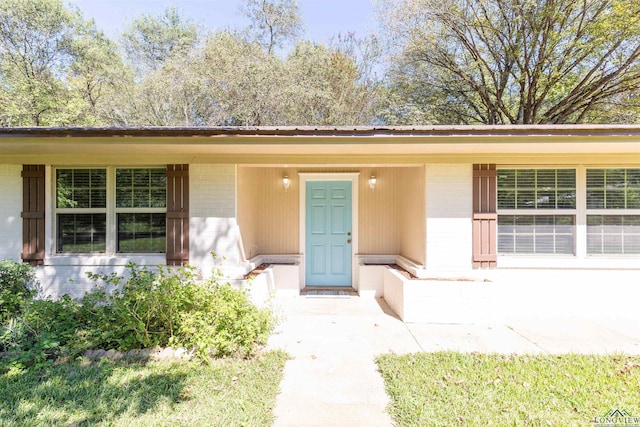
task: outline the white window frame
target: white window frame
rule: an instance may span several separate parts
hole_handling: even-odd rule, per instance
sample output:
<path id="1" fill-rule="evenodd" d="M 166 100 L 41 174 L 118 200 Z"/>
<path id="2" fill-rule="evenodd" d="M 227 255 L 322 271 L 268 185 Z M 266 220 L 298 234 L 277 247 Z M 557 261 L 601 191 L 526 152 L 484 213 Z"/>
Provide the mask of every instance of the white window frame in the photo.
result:
<path id="1" fill-rule="evenodd" d="M 592 258 L 609 258 L 613 257 L 618 258 L 639 258 L 640 254 L 587 254 L 587 216 L 596 216 L 600 215 L 607 216 L 631 216 L 633 215 L 640 216 L 640 209 L 619 209 L 611 208 L 587 209 L 587 184 L 586 180 L 587 174 L 587 170 L 626 169 L 640 169 L 640 165 L 634 167 L 629 165 L 621 166 L 614 166 L 610 165 L 606 166 L 590 166 L 592 165 L 584 167 L 584 196 L 585 200 L 584 205 L 584 237 L 585 241 L 584 248 L 584 256 Z"/>
<path id="2" fill-rule="evenodd" d="M 501 216 L 574 216 L 574 229 L 573 238 L 574 254 L 553 254 L 549 253 L 537 254 L 520 254 L 514 253 L 502 254 L 498 252 L 499 257 L 549 257 L 558 258 L 556 257 L 572 258 L 576 256 L 577 252 L 577 241 L 578 210 L 579 200 L 578 183 L 579 175 L 576 167 L 560 166 L 547 166 L 549 165 L 539 166 L 522 165 L 516 166 L 505 166 L 501 165 L 496 167 L 498 176 L 501 170 L 576 170 L 576 208 L 570 209 L 566 208 L 558 209 L 552 209 L 548 208 L 544 209 L 503 209 L 497 208 L 498 219 Z M 500 189 L 496 183 L 496 197 Z M 499 221 L 497 225 L 499 228 Z M 498 234 L 496 238 L 498 241 Z"/>
<path id="3" fill-rule="evenodd" d="M 51 252 L 53 256 L 63 257 L 67 256 L 76 257 L 83 257 L 90 256 L 95 257 L 108 256 L 112 257 L 117 256 L 127 257 L 133 255 L 138 255 L 147 257 L 160 256 L 165 259 L 165 252 L 149 252 L 131 253 L 117 252 L 117 213 L 166 213 L 166 206 L 162 208 L 116 208 L 116 169 L 166 169 L 165 165 L 146 165 L 144 166 L 58 166 L 52 167 L 51 176 L 51 203 L 52 207 L 51 224 L 52 229 L 51 236 Z M 106 208 L 57 208 L 57 186 L 56 177 L 58 169 L 106 169 Z M 106 221 L 105 252 L 58 252 L 58 214 L 85 214 L 88 213 L 106 213 Z"/>
<path id="4" fill-rule="evenodd" d="M 559 215 L 566 214 L 570 211 L 575 213 L 575 256 L 548 254 L 532 255 L 498 254 L 498 268 L 573 268 L 594 269 L 611 268 L 638 269 L 640 256 L 636 255 L 595 254 L 587 255 L 587 234 L 586 223 L 587 215 L 610 214 L 613 210 L 591 209 L 587 212 L 586 187 L 586 169 L 630 169 L 640 167 L 640 165 L 627 165 L 605 164 L 575 165 L 557 164 L 529 165 L 497 164 L 497 170 L 504 169 L 576 169 L 576 210 L 536 210 L 532 209 L 526 210 L 504 210 L 498 209 L 498 214 L 535 214 L 550 214 Z M 640 214 L 640 209 L 629 210 L 619 209 L 619 214 Z"/>

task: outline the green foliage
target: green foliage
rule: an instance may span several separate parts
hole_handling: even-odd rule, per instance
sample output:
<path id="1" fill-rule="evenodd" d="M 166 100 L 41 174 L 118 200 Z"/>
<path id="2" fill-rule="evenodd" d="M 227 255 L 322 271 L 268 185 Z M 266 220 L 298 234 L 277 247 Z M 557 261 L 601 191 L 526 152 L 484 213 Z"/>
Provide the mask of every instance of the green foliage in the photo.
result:
<path id="1" fill-rule="evenodd" d="M 303 31 L 303 25 L 297 1 L 293 0 L 244 0 L 243 5 L 241 9 L 244 14 L 251 22 L 248 31 L 252 38 L 259 43 L 270 55 L 275 47 L 282 47 L 286 41 L 291 41 L 296 39 Z"/>
<path id="2" fill-rule="evenodd" d="M 134 20 L 128 29 L 124 32 L 122 37 L 125 50 L 129 61 L 141 72 L 159 69 L 168 60 L 184 56 L 197 44 L 199 35 L 197 26 L 192 22 L 181 15 L 177 7 L 173 6 L 165 9 L 162 15 L 158 16 L 144 15 Z"/>
<path id="3" fill-rule="evenodd" d="M 640 11 L 637 0 L 593 0 L 578 2 L 571 0 L 544 1 L 480 0 L 395 0 L 383 15 L 395 46 L 402 47 L 395 54 L 391 69 L 390 85 L 395 98 L 401 98 L 401 106 L 394 99 L 387 107 L 387 119 L 392 122 L 405 124 L 413 119 L 425 119 L 437 123 L 500 124 L 573 123 L 625 116 L 613 112 L 607 113 L 613 103 L 637 103 L 637 90 L 640 80 Z M 424 115 L 415 115 L 415 109 L 424 111 Z"/>
<path id="4" fill-rule="evenodd" d="M 119 348 L 123 350 L 134 348 L 170 345 L 195 349 L 200 356 L 250 356 L 259 344 L 264 344 L 274 325 L 273 317 L 270 311 L 258 308 L 250 302 L 245 291 L 233 288 L 228 284 L 218 283 L 218 277 L 207 283 L 196 283 L 192 268 L 163 269 L 153 272 L 145 267 L 130 265 L 126 279 L 114 276 L 101 278 L 107 283 L 123 283 L 108 300 L 114 318 L 107 321 L 113 322 L 111 340 L 117 343 Z"/>
<path id="5" fill-rule="evenodd" d="M 23 308 L 36 294 L 38 285 L 33 267 L 28 264 L 10 260 L 0 260 L 0 325 L 21 312 Z"/>
<path id="6" fill-rule="evenodd" d="M 211 124 L 228 125 L 353 125 L 369 122 L 372 117 L 378 85 L 365 70 L 370 67 L 373 54 L 368 47 L 369 43 L 359 43 L 352 39 L 341 39 L 334 47 L 300 41 L 288 56 L 282 58 L 268 53 L 257 44 L 248 42 L 238 35 L 231 33 L 218 33 L 208 39 L 204 47 L 204 54 L 195 64 L 194 74 L 202 76 L 203 87 L 207 88 L 208 94 L 204 97 L 213 101 L 203 113 L 204 121 Z M 354 57 L 360 48 L 367 50 L 366 59 L 358 60 Z"/>
<path id="7" fill-rule="evenodd" d="M 73 35 L 76 17 L 66 9 L 61 0 L 7 0 L 0 3 L 0 62 L 3 78 L 0 120 L 8 125 L 45 125 L 65 120 L 64 104 L 67 100 L 65 88 L 58 76 L 72 59 L 67 50 Z"/>
<path id="8" fill-rule="evenodd" d="M 25 305 L 24 310 L 21 314 L 9 320 L 0 330 L 0 350 L 8 353 L 5 357 L 9 362 L 8 366 L 14 366 L 18 367 L 49 364 L 52 359 L 62 356 L 66 351 L 75 334 L 75 330 L 79 323 L 76 314 L 79 309 L 79 303 L 66 296 L 57 301 L 45 300 L 34 300 Z"/>
<path id="9" fill-rule="evenodd" d="M 66 6 L 62 0 L 7 0 L 0 3 L 0 125 L 9 126 L 149 126 L 180 126 L 355 125 L 371 123 L 380 84 L 379 79 L 373 79 L 373 65 L 380 52 L 376 38 L 357 40 L 352 32 L 327 46 L 300 40 L 290 54 L 275 55 L 274 49 L 298 40 L 302 30 L 298 4 L 292 0 L 245 0 L 244 11 L 251 23 L 246 30 L 211 32 L 203 41 L 201 29 L 173 6 L 156 15 L 144 15 L 133 20 L 117 44 L 105 36 L 91 20 L 85 21 L 77 10 Z"/>
<path id="10" fill-rule="evenodd" d="M 178 319 L 180 327 L 173 341 L 188 348 L 193 348 L 202 354 L 211 353 L 215 356 L 233 355 L 246 357 L 252 354 L 256 350 L 257 344 L 265 344 L 274 325 L 273 314 L 266 310 L 257 309 L 248 300 L 245 292 L 233 288 L 228 283 L 211 287 L 203 291 L 191 292 L 189 296 L 192 307 L 181 311 Z"/>
<path id="11" fill-rule="evenodd" d="M 93 21 L 85 21 L 77 10 L 66 7 L 62 0 L 5 0 L 0 3 L 0 94 L 0 124 L 7 126 L 57 126 L 102 124 L 110 97 L 123 90 L 121 84 L 127 80 L 127 73 L 116 50 L 116 45 L 97 29 Z"/>
<path id="12" fill-rule="evenodd" d="M 19 304 L 22 310 L 12 313 L 13 317 L 0 329 L 0 352 L 7 352 L 8 366 L 42 365 L 64 356 L 72 358 L 86 350 L 101 348 L 123 350 L 170 346 L 191 348 L 202 358 L 229 356 L 247 357 L 253 355 L 258 346 L 265 343 L 275 323 L 273 315 L 269 310 L 256 307 L 248 298 L 245 291 L 233 288 L 228 284 L 221 284 L 217 278 L 205 283 L 197 283 L 192 268 L 167 269 L 160 267 L 155 271 L 131 263 L 125 276 L 93 274 L 89 276 L 100 286 L 77 301 L 65 296 L 58 300 L 43 299 L 30 301 L 31 295 Z M 10 278 L 25 276 L 15 273 Z M 111 294 L 106 291 L 115 288 Z"/>

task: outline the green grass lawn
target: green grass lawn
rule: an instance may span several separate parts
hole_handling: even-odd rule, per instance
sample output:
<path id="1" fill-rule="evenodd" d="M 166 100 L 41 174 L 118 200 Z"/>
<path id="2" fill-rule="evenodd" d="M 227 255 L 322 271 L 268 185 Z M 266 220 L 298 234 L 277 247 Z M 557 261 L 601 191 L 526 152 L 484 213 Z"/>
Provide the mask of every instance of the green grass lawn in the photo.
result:
<path id="1" fill-rule="evenodd" d="M 552 355 L 510 356 L 441 352 L 398 356 L 392 354 L 380 356 L 377 361 L 391 400 L 389 410 L 398 426 L 447 426 L 454 425 L 477 426 L 594 426 L 593 419 L 602 415 L 611 409 L 624 409 L 633 416 L 640 416 L 640 357 L 623 355 L 600 356 L 584 355 Z"/>
<path id="2" fill-rule="evenodd" d="M 212 361 L 209 365 L 198 362 L 150 362 L 145 365 L 134 363 L 115 363 L 104 359 L 99 363 L 90 364 L 77 362 L 8 373 L 0 377 L 0 425 L 4 427 L 13 426 L 189 426 L 199 425 L 216 426 L 269 426 L 273 420 L 272 411 L 278 391 L 286 356 L 283 352 L 269 352 L 248 360 L 226 359 Z"/>

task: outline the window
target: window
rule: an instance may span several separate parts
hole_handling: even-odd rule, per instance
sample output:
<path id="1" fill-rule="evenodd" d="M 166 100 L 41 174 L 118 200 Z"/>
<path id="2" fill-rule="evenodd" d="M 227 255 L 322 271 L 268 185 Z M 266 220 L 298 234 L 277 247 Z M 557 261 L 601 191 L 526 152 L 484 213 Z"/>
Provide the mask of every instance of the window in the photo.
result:
<path id="1" fill-rule="evenodd" d="M 640 169 L 617 169 L 587 169 L 587 180 L 586 184 L 587 192 L 586 202 L 587 206 L 587 254 L 595 255 L 614 254 L 640 254 Z"/>
<path id="2" fill-rule="evenodd" d="M 65 169 L 56 169 L 56 209 L 57 253 L 164 253 L 166 246 L 166 170 L 162 168 L 121 168 Z"/>
<path id="3" fill-rule="evenodd" d="M 498 174 L 498 253 L 505 254 L 564 254 L 573 255 L 575 251 L 576 185 L 576 171 L 572 169 L 499 169 Z"/>
<path id="4" fill-rule="evenodd" d="M 116 204 L 117 226 L 117 252 L 165 252 L 166 242 L 166 171 L 162 169 L 116 169 Z"/>
<path id="5" fill-rule="evenodd" d="M 57 169 L 56 174 L 56 201 L 57 213 L 57 252 L 95 252 L 102 253 L 106 252 L 106 169 Z"/>

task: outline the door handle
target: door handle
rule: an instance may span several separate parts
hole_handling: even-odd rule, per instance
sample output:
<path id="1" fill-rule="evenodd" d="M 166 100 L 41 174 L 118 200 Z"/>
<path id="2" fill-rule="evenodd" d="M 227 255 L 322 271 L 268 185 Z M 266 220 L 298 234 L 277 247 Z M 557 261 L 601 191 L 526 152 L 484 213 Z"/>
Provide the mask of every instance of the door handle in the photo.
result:
<path id="1" fill-rule="evenodd" d="M 351 239 L 348 239 L 347 242 L 348 243 L 350 244 L 352 241 Z"/>
<path id="2" fill-rule="evenodd" d="M 347 236 L 351 236 L 351 232 L 349 232 L 348 231 Z"/>

